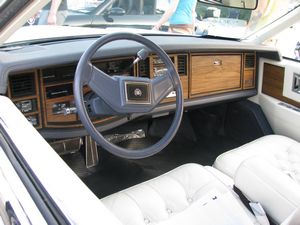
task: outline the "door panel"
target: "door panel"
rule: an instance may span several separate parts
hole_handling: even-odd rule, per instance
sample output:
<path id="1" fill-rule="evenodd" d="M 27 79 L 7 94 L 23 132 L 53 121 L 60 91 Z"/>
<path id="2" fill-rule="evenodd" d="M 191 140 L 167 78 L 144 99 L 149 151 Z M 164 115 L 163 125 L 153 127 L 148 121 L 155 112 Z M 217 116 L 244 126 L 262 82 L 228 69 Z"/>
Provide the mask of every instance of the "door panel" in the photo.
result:
<path id="1" fill-rule="evenodd" d="M 258 95 L 250 100 L 257 102 L 262 108 L 272 128 L 275 133 L 287 136 L 299 141 L 300 141 L 300 94 L 291 90 L 294 84 L 294 74 L 300 74 L 300 63 L 290 60 L 286 60 L 284 59 L 280 62 L 264 59 L 260 59 L 259 66 L 259 76 Z"/>

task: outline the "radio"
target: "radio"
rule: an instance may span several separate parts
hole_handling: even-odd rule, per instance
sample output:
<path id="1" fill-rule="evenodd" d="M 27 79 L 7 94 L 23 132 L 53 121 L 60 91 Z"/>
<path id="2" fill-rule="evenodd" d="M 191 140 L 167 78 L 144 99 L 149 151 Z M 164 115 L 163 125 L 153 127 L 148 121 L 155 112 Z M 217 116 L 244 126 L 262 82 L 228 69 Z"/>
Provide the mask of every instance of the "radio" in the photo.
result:
<path id="1" fill-rule="evenodd" d="M 46 97 L 49 99 L 61 97 L 71 95 L 73 95 L 73 87 L 71 83 L 70 84 L 66 84 L 54 86 L 47 87 L 46 90 Z"/>

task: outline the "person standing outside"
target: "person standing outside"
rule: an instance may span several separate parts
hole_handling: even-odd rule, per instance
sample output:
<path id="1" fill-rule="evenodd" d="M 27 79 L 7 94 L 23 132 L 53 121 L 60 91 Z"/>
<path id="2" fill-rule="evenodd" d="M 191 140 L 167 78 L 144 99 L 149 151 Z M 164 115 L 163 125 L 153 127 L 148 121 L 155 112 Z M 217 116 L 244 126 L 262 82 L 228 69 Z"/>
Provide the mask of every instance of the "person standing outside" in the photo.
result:
<path id="1" fill-rule="evenodd" d="M 38 24 L 41 25 L 63 25 L 64 22 L 67 16 L 67 11 L 68 9 L 67 4 L 67 0 L 53 0 L 45 6 L 41 12 Z"/>
<path id="2" fill-rule="evenodd" d="M 159 29 L 163 24 L 169 20 L 169 32 L 177 33 L 192 34 L 194 33 L 195 27 L 195 20 L 196 14 L 195 10 L 197 2 L 197 0 L 170 0 L 170 4 L 168 9 L 165 12 L 161 18 L 153 28 L 153 30 L 159 30 Z"/>

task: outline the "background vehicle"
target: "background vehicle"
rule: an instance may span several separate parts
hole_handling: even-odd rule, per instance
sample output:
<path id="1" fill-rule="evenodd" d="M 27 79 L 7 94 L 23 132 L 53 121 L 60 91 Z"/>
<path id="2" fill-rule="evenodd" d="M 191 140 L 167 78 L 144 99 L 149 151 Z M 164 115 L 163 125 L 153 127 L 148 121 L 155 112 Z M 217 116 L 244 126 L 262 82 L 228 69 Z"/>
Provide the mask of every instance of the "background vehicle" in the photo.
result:
<path id="1" fill-rule="evenodd" d="M 106 0 L 102 2 L 99 2 L 96 7 L 78 9 L 76 10 L 70 10 L 67 18 L 64 25 L 75 26 L 84 26 L 105 28 L 106 27 L 132 27 L 146 29 L 151 29 L 153 26 L 159 19 L 164 12 L 167 6 L 159 3 L 162 1 L 152 1 L 130 0 L 122 0 L 118 1 L 112 0 Z M 162 28 L 166 31 L 166 26 Z"/>

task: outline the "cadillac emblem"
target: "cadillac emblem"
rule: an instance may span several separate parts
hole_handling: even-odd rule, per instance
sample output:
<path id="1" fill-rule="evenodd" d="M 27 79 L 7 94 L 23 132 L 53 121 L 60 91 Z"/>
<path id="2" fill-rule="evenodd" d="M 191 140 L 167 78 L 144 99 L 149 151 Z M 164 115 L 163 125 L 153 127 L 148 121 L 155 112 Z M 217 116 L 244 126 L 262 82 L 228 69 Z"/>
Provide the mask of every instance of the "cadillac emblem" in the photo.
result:
<path id="1" fill-rule="evenodd" d="M 150 102 L 150 91 L 149 93 L 150 86 L 149 84 L 142 82 L 126 82 L 126 100 L 127 102 L 131 102 L 135 104 L 149 104 Z"/>
<path id="2" fill-rule="evenodd" d="M 134 90 L 134 95 L 137 97 L 141 97 L 142 96 L 142 92 L 141 89 L 137 88 Z"/>

